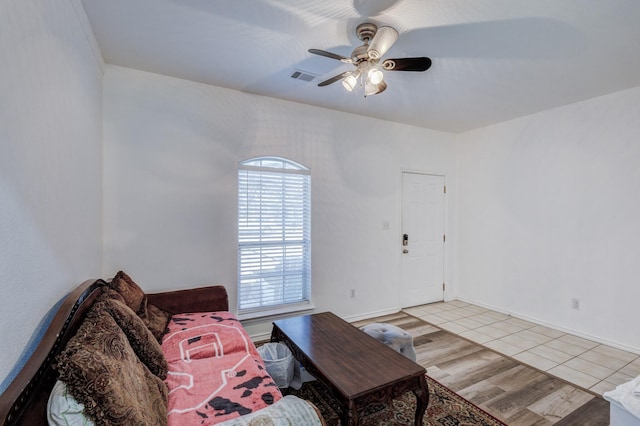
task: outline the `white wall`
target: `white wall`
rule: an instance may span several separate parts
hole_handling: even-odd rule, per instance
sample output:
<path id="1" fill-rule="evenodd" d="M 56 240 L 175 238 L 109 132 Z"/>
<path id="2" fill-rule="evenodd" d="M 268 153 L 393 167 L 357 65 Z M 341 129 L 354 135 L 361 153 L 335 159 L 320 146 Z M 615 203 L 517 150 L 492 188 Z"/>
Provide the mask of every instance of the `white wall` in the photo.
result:
<path id="1" fill-rule="evenodd" d="M 146 290 L 151 291 L 217 283 L 228 286 L 234 311 L 237 275 L 236 213 L 237 209 L 237 162 L 260 155 L 283 156 L 305 165 L 312 170 L 312 212 L 313 300 L 319 311 L 330 310 L 345 317 L 370 314 L 397 308 L 397 288 L 400 270 L 400 196 L 401 170 L 406 169 L 446 174 L 454 193 L 455 143 L 452 135 L 332 111 L 109 65 L 105 71 L 104 99 L 104 276 L 111 276 L 119 269 L 125 269 Z M 392 225 L 389 231 L 382 230 L 385 219 Z M 356 298 L 349 298 L 349 288 L 356 288 Z"/>
<path id="2" fill-rule="evenodd" d="M 549 324 L 625 348 L 640 351 L 640 334 L 636 323 L 640 296 L 639 274 L 640 262 L 640 87 L 507 122 L 461 135 L 459 162 L 457 281 L 462 298 Z M 580 298 L 581 310 L 572 310 L 571 298 Z"/>
<path id="3" fill-rule="evenodd" d="M 77 0 L 5 0 L 0 3 L 0 177 L 0 271 L 2 291 L 0 310 L 2 353 L 0 357 L 0 391 L 4 389 L 14 374 L 13 367 L 22 363 L 21 354 L 45 314 L 63 295 L 83 281 L 101 273 L 101 123 L 102 59 L 91 40 L 92 34 L 85 31 L 89 24 Z"/>

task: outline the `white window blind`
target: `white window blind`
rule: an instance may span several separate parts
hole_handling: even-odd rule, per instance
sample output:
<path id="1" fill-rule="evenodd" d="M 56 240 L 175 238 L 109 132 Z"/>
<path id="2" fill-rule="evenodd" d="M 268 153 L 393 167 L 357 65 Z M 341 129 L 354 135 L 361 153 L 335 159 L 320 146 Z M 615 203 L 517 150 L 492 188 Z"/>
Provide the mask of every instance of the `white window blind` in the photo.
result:
<path id="1" fill-rule="evenodd" d="M 262 157 L 240 163 L 238 177 L 239 198 L 238 207 L 238 253 L 239 265 L 238 306 L 239 312 L 246 312 L 268 310 L 290 304 L 309 303 L 311 282 L 310 199 L 310 171 L 301 165 L 282 158 Z"/>

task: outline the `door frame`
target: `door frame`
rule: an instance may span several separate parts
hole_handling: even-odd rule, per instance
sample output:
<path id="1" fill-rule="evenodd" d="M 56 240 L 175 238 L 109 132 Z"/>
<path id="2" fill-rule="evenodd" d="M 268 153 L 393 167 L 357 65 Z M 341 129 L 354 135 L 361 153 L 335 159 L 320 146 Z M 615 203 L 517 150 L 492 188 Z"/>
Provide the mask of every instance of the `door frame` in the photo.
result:
<path id="1" fill-rule="evenodd" d="M 443 213 L 444 217 L 443 230 L 446 237 L 443 247 L 443 276 L 445 284 L 445 288 L 443 292 L 443 301 L 452 300 L 453 291 L 450 259 L 452 258 L 451 252 L 453 245 L 453 239 L 449 230 L 449 199 L 448 195 L 452 192 L 448 182 L 447 172 L 435 170 L 428 171 L 410 168 L 401 168 L 398 174 L 398 184 L 397 221 L 398 225 L 397 230 L 397 237 L 395 241 L 397 247 L 401 247 L 402 227 L 403 186 L 403 173 L 409 173 L 442 177 L 446 190 L 443 201 Z M 396 292 L 397 296 L 396 301 L 396 305 L 398 309 L 402 309 L 401 305 L 400 292 L 402 281 L 402 275 L 403 271 L 402 264 L 402 256 L 401 249 L 396 250 L 397 268 L 397 273 Z"/>

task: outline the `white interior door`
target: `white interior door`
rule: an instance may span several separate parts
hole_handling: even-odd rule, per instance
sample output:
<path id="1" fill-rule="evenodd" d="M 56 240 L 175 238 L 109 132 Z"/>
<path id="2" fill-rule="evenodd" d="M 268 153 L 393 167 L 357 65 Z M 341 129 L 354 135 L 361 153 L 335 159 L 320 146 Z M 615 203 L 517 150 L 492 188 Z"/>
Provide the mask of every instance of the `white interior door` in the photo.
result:
<path id="1" fill-rule="evenodd" d="M 412 173 L 403 173 L 402 184 L 402 230 L 400 250 L 402 250 L 402 272 L 400 294 L 401 307 L 407 307 L 444 300 L 444 246 L 445 242 L 444 225 L 444 208 L 445 186 L 444 176 L 440 176 Z"/>

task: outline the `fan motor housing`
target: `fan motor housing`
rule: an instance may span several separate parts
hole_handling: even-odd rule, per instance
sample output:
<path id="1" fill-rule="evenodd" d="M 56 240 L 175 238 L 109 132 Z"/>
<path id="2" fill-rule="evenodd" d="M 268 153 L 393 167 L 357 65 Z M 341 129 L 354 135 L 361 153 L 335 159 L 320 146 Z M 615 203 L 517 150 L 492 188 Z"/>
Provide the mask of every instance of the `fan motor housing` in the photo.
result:
<path id="1" fill-rule="evenodd" d="M 368 59 L 368 46 L 367 44 L 354 48 L 350 58 L 356 63 L 363 61 Z"/>
<path id="2" fill-rule="evenodd" d="M 363 23 L 358 25 L 356 29 L 356 34 L 359 39 L 364 42 L 364 44 L 355 48 L 351 54 L 351 58 L 356 64 L 363 61 L 370 59 L 368 53 L 368 44 L 373 38 L 377 32 L 377 25 L 372 23 Z"/>
<path id="3" fill-rule="evenodd" d="M 356 29 L 356 34 L 359 39 L 364 42 L 369 42 L 375 35 L 377 31 L 377 26 L 372 23 L 363 23 L 358 25 Z"/>

